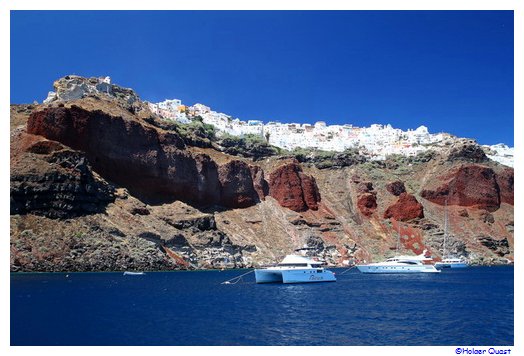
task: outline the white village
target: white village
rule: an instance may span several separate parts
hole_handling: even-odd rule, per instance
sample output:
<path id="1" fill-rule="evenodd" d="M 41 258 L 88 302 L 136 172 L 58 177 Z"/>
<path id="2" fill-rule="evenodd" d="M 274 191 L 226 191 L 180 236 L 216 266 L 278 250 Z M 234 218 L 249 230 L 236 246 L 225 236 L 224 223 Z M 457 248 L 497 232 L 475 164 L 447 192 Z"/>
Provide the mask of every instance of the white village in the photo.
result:
<path id="1" fill-rule="evenodd" d="M 338 125 L 328 125 L 323 121 L 319 121 L 314 124 L 286 123 L 275 121 L 264 122 L 259 120 L 251 120 L 243 121 L 238 118 L 234 118 L 224 113 L 214 111 L 208 106 L 198 103 L 191 106 L 183 105 L 180 99 L 172 99 L 157 103 L 148 103 L 151 110 L 166 120 L 171 120 L 181 123 L 190 123 L 192 118 L 200 116 L 203 122 L 214 126 L 218 132 L 240 137 L 250 134 L 266 139 L 268 143 L 274 146 L 289 150 L 297 148 L 306 148 L 339 152 L 352 148 L 358 149 L 360 153 L 372 160 L 385 160 L 387 156 L 394 154 L 409 156 L 414 156 L 429 149 L 437 149 L 446 147 L 458 138 L 448 133 L 430 134 L 426 125 L 404 131 L 388 125 L 374 124 L 369 127 L 357 127 L 350 124 Z M 507 166 L 513 166 L 513 154 L 514 148 L 501 143 L 484 147 L 489 158 Z"/>
<path id="2" fill-rule="evenodd" d="M 323 121 L 319 121 L 314 124 L 303 123 L 285 123 L 274 121 L 249 120 L 245 121 L 227 114 L 213 110 L 208 106 L 198 103 L 191 106 L 184 105 L 180 99 L 168 99 L 158 103 L 146 102 L 151 111 L 164 119 L 183 124 L 187 124 L 199 116 L 203 123 L 214 126 L 218 136 L 225 134 L 240 137 L 251 135 L 258 136 L 269 144 L 290 151 L 299 148 L 341 152 L 347 149 L 357 149 L 359 153 L 371 160 L 384 160 L 391 155 L 415 156 L 423 151 L 444 149 L 460 138 L 448 133 L 430 133 L 427 127 L 422 125 L 415 129 L 402 130 L 389 125 L 373 124 L 369 127 L 358 127 L 351 124 L 335 125 L 328 125 Z M 85 78 L 75 75 L 70 75 L 54 83 L 55 91 L 51 91 L 43 102 L 45 105 L 54 101 L 75 100 L 94 93 L 115 96 L 114 90 L 122 91 L 129 102 L 139 100 L 134 91 L 111 84 L 111 77 Z M 513 167 L 514 148 L 501 143 L 493 145 L 482 145 L 484 150 L 489 158 L 507 166 Z"/>

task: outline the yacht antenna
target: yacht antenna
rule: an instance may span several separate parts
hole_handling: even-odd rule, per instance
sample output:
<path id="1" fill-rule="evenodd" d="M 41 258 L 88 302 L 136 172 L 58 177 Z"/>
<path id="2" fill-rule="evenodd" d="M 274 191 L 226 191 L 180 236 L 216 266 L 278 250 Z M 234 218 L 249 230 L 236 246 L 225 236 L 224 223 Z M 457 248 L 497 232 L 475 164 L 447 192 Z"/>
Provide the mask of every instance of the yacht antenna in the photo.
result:
<path id="1" fill-rule="evenodd" d="M 446 195 L 445 204 L 445 211 L 444 230 L 444 234 L 443 253 L 443 258 L 446 258 L 447 252 L 446 248 L 447 238 L 448 220 L 447 203 L 448 205 L 448 198 Z"/>

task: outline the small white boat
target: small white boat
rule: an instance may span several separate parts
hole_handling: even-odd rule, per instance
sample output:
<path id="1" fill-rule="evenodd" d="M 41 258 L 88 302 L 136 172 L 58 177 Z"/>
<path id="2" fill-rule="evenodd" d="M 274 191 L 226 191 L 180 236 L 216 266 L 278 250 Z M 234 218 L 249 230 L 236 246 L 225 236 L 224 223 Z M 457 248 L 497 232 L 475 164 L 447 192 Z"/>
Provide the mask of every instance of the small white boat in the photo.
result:
<path id="1" fill-rule="evenodd" d="M 424 252 L 417 256 L 397 256 L 390 258 L 383 262 L 373 263 L 361 265 L 357 265 L 358 270 L 363 273 L 405 273 L 439 273 L 441 270 L 436 269 L 434 265 L 428 264 L 424 264 L 423 261 L 429 261 L 433 259 L 425 256 L 427 251 L 425 249 Z"/>
<path id="2" fill-rule="evenodd" d="M 439 269 L 450 268 L 464 268 L 468 267 L 468 262 L 464 259 L 448 255 L 447 250 L 448 228 L 448 221 L 447 204 L 448 200 L 446 197 L 445 204 L 445 209 L 444 230 L 443 253 L 442 262 L 435 262 L 435 267 Z"/>
<path id="3" fill-rule="evenodd" d="M 452 257 L 446 257 L 448 258 L 444 258 L 441 262 L 437 262 L 435 263 L 435 267 L 439 269 L 448 268 L 464 268 L 468 267 L 468 262 L 460 258 Z"/>
<path id="4" fill-rule="evenodd" d="M 256 283 L 300 283 L 323 282 L 332 282 L 336 281 L 335 274 L 331 271 L 323 268 L 321 262 L 312 259 L 304 256 L 294 255 L 287 255 L 280 263 L 275 266 L 265 267 L 255 269 L 255 275 Z"/>
<path id="5" fill-rule="evenodd" d="M 126 275 L 145 275 L 145 273 L 143 272 L 138 272 L 127 271 L 123 272 L 124 277 Z"/>

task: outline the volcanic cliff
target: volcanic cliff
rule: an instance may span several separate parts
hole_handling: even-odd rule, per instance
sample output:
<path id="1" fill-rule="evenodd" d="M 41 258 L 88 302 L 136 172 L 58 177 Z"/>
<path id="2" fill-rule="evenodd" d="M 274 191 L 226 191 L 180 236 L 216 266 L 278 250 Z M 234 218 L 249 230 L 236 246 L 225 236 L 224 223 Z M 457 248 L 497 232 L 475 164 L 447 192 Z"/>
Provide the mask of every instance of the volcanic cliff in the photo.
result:
<path id="1" fill-rule="evenodd" d="M 449 249 L 476 264 L 513 262 L 513 169 L 489 160 L 477 143 L 459 139 L 447 151 L 415 157 L 392 157 L 385 161 L 369 161 L 353 154 L 338 154 L 328 157 L 280 152 L 264 144 L 241 143 L 204 135 L 206 127 L 199 124 L 185 127 L 167 122 L 150 111 L 134 91 L 111 84 L 103 79 L 68 76 L 55 82 L 55 91 L 43 105 L 11 105 L 11 271 L 80 271 L 136 269 L 141 270 L 247 267 L 272 262 L 306 244 L 330 264 L 341 265 L 360 260 L 378 260 L 391 253 L 399 234 L 403 252 L 420 253 L 427 248 L 437 260 L 442 253 L 444 214 L 446 203 L 449 219 Z"/>

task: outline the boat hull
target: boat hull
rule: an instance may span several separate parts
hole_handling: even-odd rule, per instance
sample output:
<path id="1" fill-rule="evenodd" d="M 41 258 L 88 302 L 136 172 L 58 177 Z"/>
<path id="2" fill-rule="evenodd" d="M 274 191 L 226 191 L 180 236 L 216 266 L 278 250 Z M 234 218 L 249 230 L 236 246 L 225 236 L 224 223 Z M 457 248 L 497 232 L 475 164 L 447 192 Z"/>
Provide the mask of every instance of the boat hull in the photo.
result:
<path id="1" fill-rule="evenodd" d="M 255 269 L 255 275 L 256 283 L 282 283 L 286 284 L 297 283 L 333 282 L 337 280 L 334 273 L 328 270 L 306 269 L 279 270 L 275 269 Z"/>
<path id="2" fill-rule="evenodd" d="M 403 273 L 401 274 L 420 273 L 438 273 L 441 271 L 437 269 L 432 265 L 427 265 L 405 266 L 397 266 L 363 265 L 357 265 L 358 270 L 362 273 L 385 274 L 396 274 Z"/>
<path id="3" fill-rule="evenodd" d="M 469 264 L 461 262 L 459 263 L 448 263 L 438 262 L 434 264 L 437 269 L 454 268 L 467 268 Z"/>
<path id="4" fill-rule="evenodd" d="M 255 269 L 255 275 L 256 283 L 282 283 L 282 275 L 280 271 L 274 271 L 276 272 L 265 270 L 261 270 Z"/>

